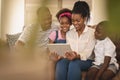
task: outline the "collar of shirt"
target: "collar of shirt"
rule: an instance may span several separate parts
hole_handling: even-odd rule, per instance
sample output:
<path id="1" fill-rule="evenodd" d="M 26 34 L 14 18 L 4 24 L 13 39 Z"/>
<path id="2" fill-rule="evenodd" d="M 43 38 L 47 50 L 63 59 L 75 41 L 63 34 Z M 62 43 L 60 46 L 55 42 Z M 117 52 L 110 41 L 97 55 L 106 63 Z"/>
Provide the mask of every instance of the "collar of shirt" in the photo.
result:
<path id="1" fill-rule="evenodd" d="M 97 38 L 97 42 L 103 42 L 108 40 L 110 38 L 108 37 L 107 37 L 103 40 L 98 40 Z"/>
<path id="2" fill-rule="evenodd" d="M 88 31 L 88 26 L 85 26 L 85 28 L 82 33 L 84 33 Z M 73 29 L 76 33 L 76 29 L 74 28 Z"/>

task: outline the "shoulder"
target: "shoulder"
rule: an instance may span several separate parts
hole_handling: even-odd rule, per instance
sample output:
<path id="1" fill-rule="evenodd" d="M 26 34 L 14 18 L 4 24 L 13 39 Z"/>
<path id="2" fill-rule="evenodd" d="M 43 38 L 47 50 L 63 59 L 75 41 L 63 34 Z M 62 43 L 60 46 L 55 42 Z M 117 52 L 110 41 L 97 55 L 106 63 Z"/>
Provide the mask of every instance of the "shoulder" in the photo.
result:
<path id="1" fill-rule="evenodd" d="M 52 22 L 51 27 L 51 29 L 56 30 L 58 30 L 60 25 L 56 22 Z"/>
<path id="2" fill-rule="evenodd" d="M 71 29 L 67 32 L 67 35 L 70 35 L 75 33 L 75 28 Z"/>
<path id="3" fill-rule="evenodd" d="M 85 26 L 88 28 L 88 31 L 93 32 L 95 32 L 95 27 L 93 28 L 94 27 L 87 25 L 89 26 Z"/>
<path id="4" fill-rule="evenodd" d="M 25 30 L 29 31 L 27 30 L 32 30 L 37 26 L 39 25 L 37 24 L 30 24 L 26 26 L 23 31 Z"/>
<path id="5" fill-rule="evenodd" d="M 109 46 L 110 47 L 116 48 L 114 44 L 110 38 L 108 37 L 106 37 L 105 42 L 105 44 Z"/>
<path id="6" fill-rule="evenodd" d="M 56 34 L 57 30 L 53 30 L 50 34 Z"/>
<path id="7" fill-rule="evenodd" d="M 75 35 L 76 33 L 76 31 L 74 27 L 73 29 L 69 30 L 66 34 L 66 38 L 71 37 L 71 38 L 77 35 Z"/>

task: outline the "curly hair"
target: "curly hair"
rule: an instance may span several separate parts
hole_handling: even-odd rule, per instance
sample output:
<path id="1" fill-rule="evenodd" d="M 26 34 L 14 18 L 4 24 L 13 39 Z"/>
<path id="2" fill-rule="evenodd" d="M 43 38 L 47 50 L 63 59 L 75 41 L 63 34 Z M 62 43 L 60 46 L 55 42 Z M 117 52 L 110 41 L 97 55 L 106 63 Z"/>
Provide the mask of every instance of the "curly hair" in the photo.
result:
<path id="1" fill-rule="evenodd" d="M 68 8 L 64 8 L 58 11 L 56 15 L 56 17 L 58 20 L 59 21 L 60 17 L 67 17 L 71 25 L 73 23 L 71 22 L 71 14 L 72 14 L 72 11 L 69 9 Z M 65 13 L 68 13 L 68 14 L 65 14 Z M 62 15 L 62 14 L 65 14 L 65 15 Z M 62 16 L 61 15 L 62 15 Z"/>

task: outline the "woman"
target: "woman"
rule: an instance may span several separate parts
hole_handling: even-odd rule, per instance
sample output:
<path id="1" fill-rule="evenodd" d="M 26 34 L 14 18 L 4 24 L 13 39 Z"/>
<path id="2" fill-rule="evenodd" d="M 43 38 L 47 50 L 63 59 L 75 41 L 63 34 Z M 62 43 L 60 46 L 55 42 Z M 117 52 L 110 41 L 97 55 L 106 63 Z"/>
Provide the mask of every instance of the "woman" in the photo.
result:
<path id="1" fill-rule="evenodd" d="M 72 23 L 74 27 L 74 28 L 69 31 L 66 36 L 66 40 L 68 44 L 70 44 L 72 51 L 70 52 L 66 52 L 66 58 L 64 58 L 58 61 L 56 65 L 56 80 L 81 80 L 81 71 L 88 70 L 88 69 L 91 65 L 92 64 L 92 60 L 89 58 L 91 58 L 90 56 L 92 55 L 92 51 L 94 47 L 95 44 L 94 31 L 96 31 L 91 28 L 85 25 L 87 24 L 85 24 L 90 18 L 90 11 L 89 7 L 87 3 L 83 1 L 77 1 L 74 5 L 73 9 L 72 10 Z"/>

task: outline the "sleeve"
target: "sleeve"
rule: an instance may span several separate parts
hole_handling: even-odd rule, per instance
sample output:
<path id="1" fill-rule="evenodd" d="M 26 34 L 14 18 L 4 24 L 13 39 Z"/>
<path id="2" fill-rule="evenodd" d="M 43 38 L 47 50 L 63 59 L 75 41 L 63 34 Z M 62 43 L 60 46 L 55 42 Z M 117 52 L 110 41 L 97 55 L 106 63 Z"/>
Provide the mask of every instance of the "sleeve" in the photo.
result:
<path id="1" fill-rule="evenodd" d="M 116 47 L 115 46 L 111 40 L 109 39 L 110 40 L 106 40 L 105 45 L 105 56 L 109 56 L 112 57 L 114 55 Z"/>
<path id="2" fill-rule="evenodd" d="M 30 40 L 30 39 L 32 32 L 32 26 L 29 26 L 25 27 L 22 33 L 18 39 L 20 41 L 21 41 L 25 43 L 29 40 Z"/>
<path id="3" fill-rule="evenodd" d="M 56 31 L 52 31 L 49 36 L 49 39 L 53 41 L 55 41 L 56 35 Z"/>

